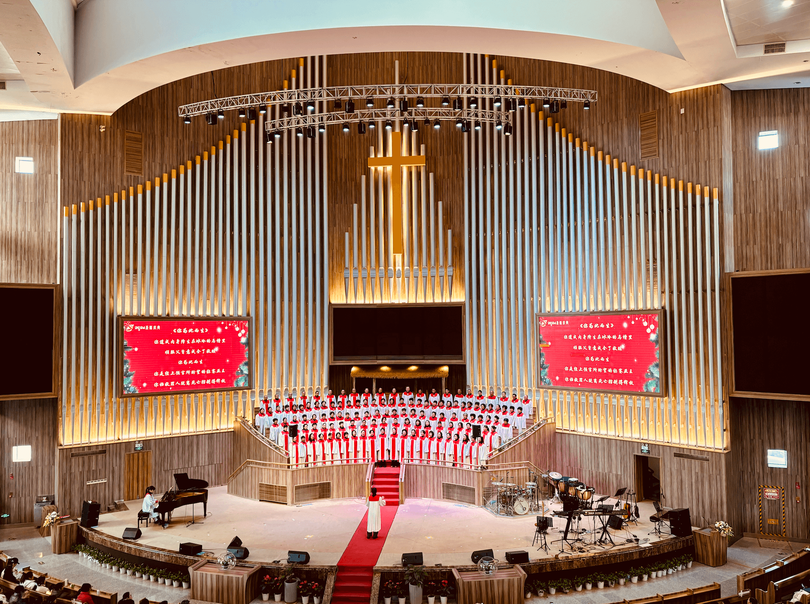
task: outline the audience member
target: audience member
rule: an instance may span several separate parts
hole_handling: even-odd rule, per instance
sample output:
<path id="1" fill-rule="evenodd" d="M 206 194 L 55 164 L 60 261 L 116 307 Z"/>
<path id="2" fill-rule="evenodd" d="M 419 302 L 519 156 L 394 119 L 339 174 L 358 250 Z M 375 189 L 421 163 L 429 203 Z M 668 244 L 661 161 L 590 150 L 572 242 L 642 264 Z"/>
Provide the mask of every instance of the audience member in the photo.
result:
<path id="1" fill-rule="evenodd" d="M 77 597 L 76 596 L 76 601 L 85 604 L 94 604 L 94 601 L 90 593 L 91 587 L 90 583 L 84 583 L 81 587 L 80 591 Z"/>
<path id="2" fill-rule="evenodd" d="M 130 592 L 125 592 L 122 597 L 118 604 L 134 604 L 134 601 L 131 596 Z"/>
<path id="3" fill-rule="evenodd" d="M 22 596 L 25 591 L 24 587 L 21 585 L 17 585 L 14 590 L 14 591 L 9 600 L 9 604 L 14 604 L 22 602 Z"/>
<path id="4" fill-rule="evenodd" d="M 18 559 L 13 557 L 8 559 L 4 570 L 2 576 L 4 580 L 14 583 L 19 583 L 19 582 L 14 572 L 14 568 L 18 563 Z"/>

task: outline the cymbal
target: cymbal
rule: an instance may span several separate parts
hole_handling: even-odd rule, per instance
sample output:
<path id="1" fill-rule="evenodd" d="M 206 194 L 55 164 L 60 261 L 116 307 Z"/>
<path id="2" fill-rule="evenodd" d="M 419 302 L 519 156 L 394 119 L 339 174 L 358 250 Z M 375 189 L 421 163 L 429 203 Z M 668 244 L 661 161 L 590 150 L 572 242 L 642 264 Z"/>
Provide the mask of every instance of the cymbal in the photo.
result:
<path id="1" fill-rule="evenodd" d="M 549 477 L 555 480 L 559 480 L 562 478 L 562 474 L 561 474 L 557 472 L 549 472 Z"/>
<path id="2" fill-rule="evenodd" d="M 513 487 L 518 486 L 514 483 L 504 483 L 504 486 L 511 487 Z"/>
<path id="3" fill-rule="evenodd" d="M 505 483 L 499 482 L 494 482 L 490 484 L 493 486 L 504 486 Z"/>
<path id="4" fill-rule="evenodd" d="M 536 487 L 537 485 L 537 483 L 535 482 L 527 482 L 524 484 L 528 487 Z"/>

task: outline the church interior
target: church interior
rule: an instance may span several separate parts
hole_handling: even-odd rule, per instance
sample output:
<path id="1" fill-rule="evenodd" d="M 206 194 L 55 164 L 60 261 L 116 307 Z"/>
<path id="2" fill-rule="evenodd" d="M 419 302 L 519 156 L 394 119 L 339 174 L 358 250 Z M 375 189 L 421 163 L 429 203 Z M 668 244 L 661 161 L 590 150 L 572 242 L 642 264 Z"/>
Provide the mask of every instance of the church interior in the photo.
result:
<path id="1" fill-rule="evenodd" d="M 619 0 L 371 3 L 151 0 L 6 0 L 0 9 L 0 292 L 4 346 L 0 390 L 0 601 L 19 602 L 392 604 L 633 603 L 810 604 L 810 446 L 810 383 L 806 377 L 810 280 L 809 114 L 810 0 Z"/>

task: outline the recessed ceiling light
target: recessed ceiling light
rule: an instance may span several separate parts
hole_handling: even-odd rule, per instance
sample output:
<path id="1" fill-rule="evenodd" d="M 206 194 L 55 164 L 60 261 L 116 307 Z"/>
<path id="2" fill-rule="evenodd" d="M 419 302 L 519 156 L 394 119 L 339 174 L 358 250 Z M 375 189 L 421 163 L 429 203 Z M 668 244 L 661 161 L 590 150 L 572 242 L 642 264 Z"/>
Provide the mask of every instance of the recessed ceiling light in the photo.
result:
<path id="1" fill-rule="evenodd" d="M 791 7 L 794 3 L 794 0 L 783 0 L 782 5 L 783 8 L 787 8 Z"/>

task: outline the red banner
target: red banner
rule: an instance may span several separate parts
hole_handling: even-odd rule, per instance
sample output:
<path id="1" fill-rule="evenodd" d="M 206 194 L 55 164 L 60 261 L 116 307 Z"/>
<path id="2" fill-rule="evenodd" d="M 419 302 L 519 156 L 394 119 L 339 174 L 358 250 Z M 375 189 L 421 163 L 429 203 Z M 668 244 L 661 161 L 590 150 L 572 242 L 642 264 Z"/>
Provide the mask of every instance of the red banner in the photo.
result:
<path id="1" fill-rule="evenodd" d="M 249 336 L 249 319 L 187 319 L 131 318 L 120 318 L 123 344 L 123 365 L 120 372 L 123 396 L 132 396 L 169 393 L 242 389 L 250 387 Z"/>
<path id="2" fill-rule="evenodd" d="M 541 387 L 551 388 L 661 395 L 658 322 L 660 317 L 658 312 L 624 313 L 618 314 L 559 314 L 538 316 L 540 371 Z"/>

